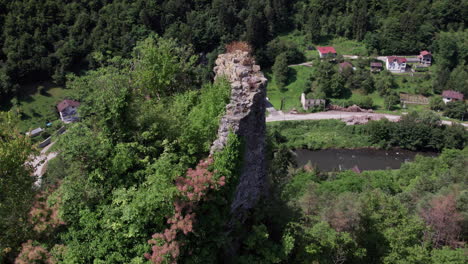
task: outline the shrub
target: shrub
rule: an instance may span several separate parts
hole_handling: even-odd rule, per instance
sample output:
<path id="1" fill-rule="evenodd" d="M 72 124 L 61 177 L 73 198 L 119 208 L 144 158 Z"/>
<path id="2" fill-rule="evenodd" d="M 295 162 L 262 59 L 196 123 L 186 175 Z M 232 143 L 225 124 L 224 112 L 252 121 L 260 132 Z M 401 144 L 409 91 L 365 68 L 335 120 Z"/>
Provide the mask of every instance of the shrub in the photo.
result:
<path id="1" fill-rule="evenodd" d="M 439 111 L 444 109 L 445 107 L 445 105 L 441 97 L 439 96 L 435 96 L 431 98 L 430 103 L 430 109 L 433 110 Z"/>
<path id="2" fill-rule="evenodd" d="M 280 89 L 284 89 L 284 88 L 287 84 L 288 74 L 289 70 L 287 62 L 287 58 L 286 53 L 282 53 L 276 57 L 275 62 L 272 68 L 276 83 Z"/>
<path id="3" fill-rule="evenodd" d="M 457 102 L 450 102 L 446 104 L 444 115 L 450 118 L 458 119 L 463 120 L 466 118 L 467 112 L 467 108 L 464 102 L 460 101 L 455 101 Z"/>
<path id="4" fill-rule="evenodd" d="M 229 53 L 231 53 L 237 50 L 248 52 L 250 55 L 252 52 L 252 47 L 247 42 L 241 41 L 235 41 L 226 45 L 226 51 Z"/>
<path id="5" fill-rule="evenodd" d="M 371 97 L 367 96 L 365 96 L 356 101 L 355 104 L 361 107 L 361 108 L 370 109 L 374 107 L 374 103 Z"/>

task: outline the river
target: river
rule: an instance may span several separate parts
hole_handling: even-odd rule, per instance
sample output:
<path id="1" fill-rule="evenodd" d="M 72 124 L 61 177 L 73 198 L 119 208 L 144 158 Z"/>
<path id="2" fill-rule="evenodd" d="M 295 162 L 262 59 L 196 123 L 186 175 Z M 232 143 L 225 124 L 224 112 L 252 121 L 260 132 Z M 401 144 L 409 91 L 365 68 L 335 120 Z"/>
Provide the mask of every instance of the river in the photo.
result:
<path id="1" fill-rule="evenodd" d="M 332 171 L 347 170 L 356 166 L 361 170 L 374 170 L 395 169 L 399 169 L 402 163 L 414 160 L 415 156 L 418 154 L 426 156 L 436 157 L 439 154 L 432 152 L 416 152 L 398 149 L 388 150 L 366 149 L 330 149 L 313 151 L 313 150 L 299 149 L 295 151 L 297 164 L 300 168 L 309 162 L 320 170 L 323 171 Z"/>

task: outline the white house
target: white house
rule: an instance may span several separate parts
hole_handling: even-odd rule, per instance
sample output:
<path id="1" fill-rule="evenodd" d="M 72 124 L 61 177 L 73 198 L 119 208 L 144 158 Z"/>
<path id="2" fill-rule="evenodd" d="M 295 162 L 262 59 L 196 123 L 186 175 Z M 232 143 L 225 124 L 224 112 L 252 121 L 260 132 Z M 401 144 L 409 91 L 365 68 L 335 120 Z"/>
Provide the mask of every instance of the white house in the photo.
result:
<path id="1" fill-rule="evenodd" d="M 334 48 L 330 46 L 325 46 L 327 47 L 316 47 L 316 48 L 319 53 L 320 58 L 333 58 L 337 56 L 337 53 L 335 49 Z"/>
<path id="2" fill-rule="evenodd" d="M 407 59 L 405 58 L 394 56 L 388 56 L 386 62 L 386 67 L 389 71 L 397 73 L 401 73 L 406 71 L 406 66 Z"/>
<path id="3" fill-rule="evenodd" d="M 57 105 L 57 109 L 60 115 L 61 120 L 65 123 L 69 123 L 74 122 L 78 120 L 77 111 L 77 109 L 80 104 L 79 102 L 71 100 L 63 100 Z"/>
<path id="4" fill-rule="evenodd" d="M 325 102 L 326 103 L 324 99 L 306 99 L 306 96 L 303 92 L 301 95 L 301 103 L 304 110 L 307 110 L 312 107 L 319 106 L 325 106 Z"/>
<path id="5" fill-rule="evenodd" d="M 432 55 L 430 51 L 424 50 L 425 51 L 421 51 L 419 57 L 418 55 L 419 61 L 420 63 L 427 66 L 430 66 L 432 62 Z"/>

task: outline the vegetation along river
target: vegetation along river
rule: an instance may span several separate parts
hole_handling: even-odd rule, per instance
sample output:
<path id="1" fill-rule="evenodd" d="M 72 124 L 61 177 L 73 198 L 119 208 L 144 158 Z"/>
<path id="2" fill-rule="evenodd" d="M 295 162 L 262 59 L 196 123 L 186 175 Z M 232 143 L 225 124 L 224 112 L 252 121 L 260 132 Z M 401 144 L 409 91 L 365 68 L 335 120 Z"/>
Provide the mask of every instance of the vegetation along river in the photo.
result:
<path id="1" fill-rule="evenodd" d="M 426 156 L 436 157 L 438 154 L 434 152 L 417 152 L 399 149 L 386 150 L 370 149 L 363 148 L 365 149 L 337 149 L 315 150 L 300 149 L 295 150 L 297 165 L 301 167 L 309 163 L 322 171 L 332 171 L 347 170 L 356 166 L 361 170 L 374 170 L 395 169 L 399 169 L 402 163 L 408 162 L 414 160 L 415 156 L 418 154 Z"/>

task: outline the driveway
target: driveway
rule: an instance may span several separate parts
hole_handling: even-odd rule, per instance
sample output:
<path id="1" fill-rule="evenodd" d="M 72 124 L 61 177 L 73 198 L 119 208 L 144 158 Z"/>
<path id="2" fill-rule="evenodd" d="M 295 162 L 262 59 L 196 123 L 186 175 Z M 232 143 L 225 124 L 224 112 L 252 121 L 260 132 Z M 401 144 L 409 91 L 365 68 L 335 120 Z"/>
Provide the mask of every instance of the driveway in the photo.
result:
<path id="1" fill-rule="evenodd" d="M 38 177 L 35 183 L 36 186 L 41 186 L 42 181 L 42 177 L 45 172 L 45 168 L 48 162 L 52 159 L 56 157 L 58 153 L 57 152 L 45 153 L 56 143 L 54 142 L 53 142 L 47 146 L 40 151 L 40 155 L 35 157 L 31 162 L 32 166 L 35 168 L 34 175 Z"/>

